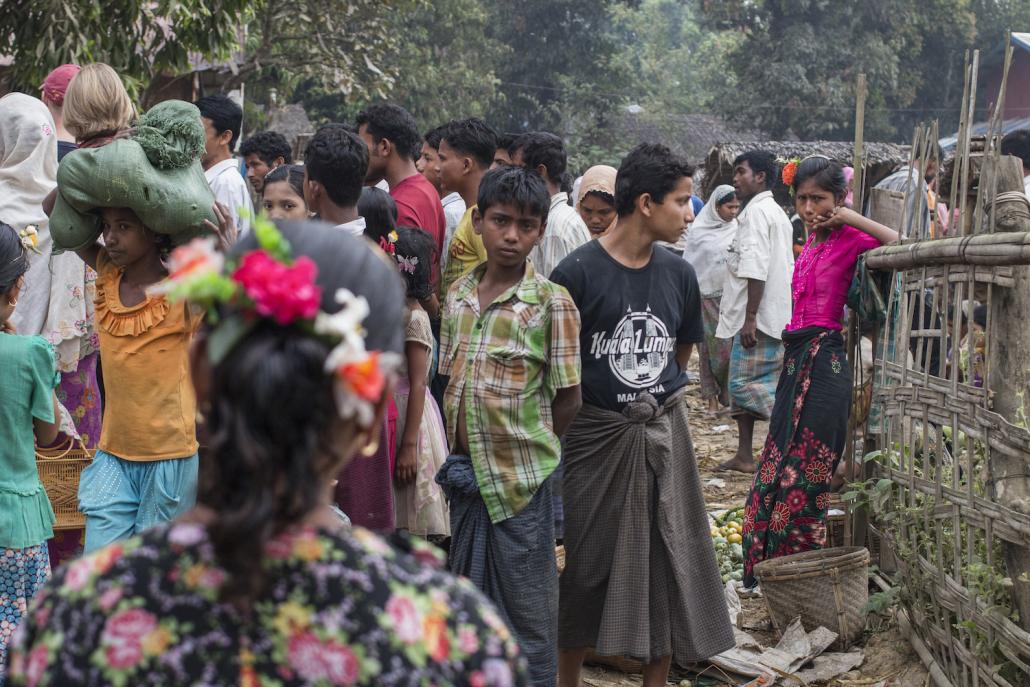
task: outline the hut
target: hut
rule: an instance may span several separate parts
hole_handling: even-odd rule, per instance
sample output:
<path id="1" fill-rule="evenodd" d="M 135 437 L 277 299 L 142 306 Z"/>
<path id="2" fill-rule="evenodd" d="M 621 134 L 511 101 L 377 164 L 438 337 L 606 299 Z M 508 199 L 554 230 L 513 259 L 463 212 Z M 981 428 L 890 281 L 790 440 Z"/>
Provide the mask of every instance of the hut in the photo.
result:
<path id="1" fill-rule="evenodd" d="M 813 154 L 825 155 L 847 165 L 851 165 L 854 151 L 852 142 L 817 141 L 807 142 L 783 141 L 757 141 L 721 143 L 714 145 L 709 151 L 705 160 L 702 190 L 705 199 L 719 184 L 732 184 L 733 162 L 737 156 L 749 150 L 768 150 L 781 159 L 803 158 Z M 910 146 L 887 143 L 864 143 L 864 151 L 866 188 L 871 187 L 890 174 L 898 165 L 908 162 Z M 788 189 L 778 181 L 774 191 L 775 199 L 782 205 L 791 205 Z"/>

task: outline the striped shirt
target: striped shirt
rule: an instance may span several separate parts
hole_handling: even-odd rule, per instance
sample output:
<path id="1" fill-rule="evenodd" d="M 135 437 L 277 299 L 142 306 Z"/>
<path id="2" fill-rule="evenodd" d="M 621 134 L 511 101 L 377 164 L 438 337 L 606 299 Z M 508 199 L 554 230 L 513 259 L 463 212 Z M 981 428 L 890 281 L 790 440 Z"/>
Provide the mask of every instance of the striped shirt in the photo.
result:
<path id="1" fill-rule="evenodd" d="M 540 243 L 533 248 L 529 256 L 538 273 L 545 277 L 549 277 L 554 268 L 567 256 L 577 248 L 590 241 L 590 233 L 578 212 L 568 204 L 568 193 L 560 192 L 552 196 L 545 231 Z"/>
<path id="2" fill-rule="evenodd" d="M 446 299 L 441 334 L 440 373 L 450 378 L 444 401 L 449 443 L 454 446 L 459 410 L 463 399 L 470 456 L 481 493 L 492 522 L 500 522 L 514 516 L 529 504 L 535 492 L 559 465 L 561 443 L 554 431 L 551 406 L 557 390 L 580 385 L 579 313 L 567 290 L 537 275 L 529 262 L 522 280 L 504 292 L 480 313 L 478 286 L 487 266 L 482 265 L 455 282 Z"/>

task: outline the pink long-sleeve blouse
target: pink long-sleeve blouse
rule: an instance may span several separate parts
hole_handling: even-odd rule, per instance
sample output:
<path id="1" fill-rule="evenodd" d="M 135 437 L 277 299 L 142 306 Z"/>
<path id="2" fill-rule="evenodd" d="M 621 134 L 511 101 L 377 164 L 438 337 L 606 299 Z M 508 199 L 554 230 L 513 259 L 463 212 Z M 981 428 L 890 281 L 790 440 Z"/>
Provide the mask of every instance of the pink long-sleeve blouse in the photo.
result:
<path id="1" fill-rule="evenodd" d="M 827 240 L 815 245 L 816 232 L 811 235 L 795 264 L 792 282 L 792 294 L 793 308 L 792 318 L 786 329 L 791 331 L 809 327 L 819 327 L 842 330 L 843 311 L 858 258 L 862 253 L 882 245 L 876 238 L 856 228 L 846 225 L 829 234 Z"/>

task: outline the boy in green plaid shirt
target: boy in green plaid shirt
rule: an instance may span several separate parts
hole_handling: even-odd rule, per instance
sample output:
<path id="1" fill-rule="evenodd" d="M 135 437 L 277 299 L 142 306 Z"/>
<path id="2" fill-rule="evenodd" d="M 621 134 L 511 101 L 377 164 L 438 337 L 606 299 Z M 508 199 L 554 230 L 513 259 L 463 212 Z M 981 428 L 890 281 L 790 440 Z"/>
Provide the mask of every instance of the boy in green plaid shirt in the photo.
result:
<path id="1" fill-rule="evenodd" d="M 450 568 L 470 579 L 495 602 L 513 629 L 527 657 L 533 685 L 555 685 L 557 667 L 557 578 L 551 477 L 561 458 L 560 436 L 574 418 L 580 406 L 579 312 L 565 289 L 536 274 L 528 254 L 543 236 L 550 199 L 542 179 L 531 171 L 510 167 L 490 171 L 482 180 L 473 217 L 476 233 L 482 236 L 488 261 L 454 283 L 446 298 L 441 334 L 440 373 L 449 379 L 444 405 L 452 454 L 437 477 L 450 499 L 451 529 Z"/>

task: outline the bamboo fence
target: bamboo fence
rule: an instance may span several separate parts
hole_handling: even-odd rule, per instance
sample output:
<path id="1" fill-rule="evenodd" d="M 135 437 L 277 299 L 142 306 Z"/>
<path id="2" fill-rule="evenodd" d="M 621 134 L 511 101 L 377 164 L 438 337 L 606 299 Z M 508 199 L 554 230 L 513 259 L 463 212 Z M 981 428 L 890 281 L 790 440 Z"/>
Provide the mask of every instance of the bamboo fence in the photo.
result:
<path id="1" fill-rule="evenodd" d="M 1014 568 L 1013 561 L 1026 561 L 1030 548 L 1030 501 L 1021 506 L 1005 496 L 1016 480 L 1030 481 L 1030 438 L 1025 417 L 1003 417 L 996 407 L 998 390 L 1011 391 L 1011 380 L 1001 379 L 992 367 L 1005 357 L 1008 338 L 1030 328 L 1005 319 L 1011 292 L 1020 287 L 1029 290 L 1030 221 L 1022 221 L 1025 231 L 999 232 L 999 218 L 1007 212 L 1028 215 L 1025 201 L 1005 192 L 1004 157 L 1000 157 L 997 114 L 982 146 L 970 140 L 972 106 L 976 99 L 977 54 L 967 61 L 964 104 L 948 207 L 956 210 L 947 225 L 933 236 L 925 216 L 910 222 L 912 213 L 922 210 L 911 194 L 926 193 L 915 183 L 898 204 L 902 227 L 913 227 L 900 244 L 880 248 L 867 255 L 870 268 L 893 271 L 886 324 L 878 348 L 871 440 L 880 449 L 872 455 L 877 474 L 866 487 L 890 493 L 872 517 L 883 560 L 890 559 L 909 637 L 940 687 L 1012 687 L 1030 684 L 1030 618 L 1018 612 L 1030 593 L 1030 570 Z M 919 128 L 914 139 L 909 163 L 922 174 L 933 154 L 936 128 Z M 977 306 L 988 313 L 982 334 L 975 325 Z M 1023 468 L 1012 473 L 1012 463 Z"/>

